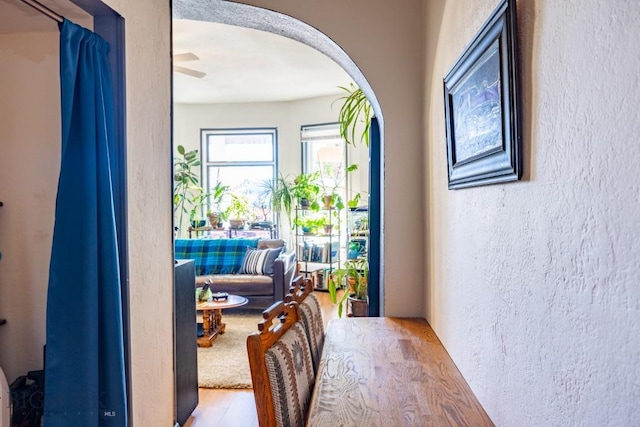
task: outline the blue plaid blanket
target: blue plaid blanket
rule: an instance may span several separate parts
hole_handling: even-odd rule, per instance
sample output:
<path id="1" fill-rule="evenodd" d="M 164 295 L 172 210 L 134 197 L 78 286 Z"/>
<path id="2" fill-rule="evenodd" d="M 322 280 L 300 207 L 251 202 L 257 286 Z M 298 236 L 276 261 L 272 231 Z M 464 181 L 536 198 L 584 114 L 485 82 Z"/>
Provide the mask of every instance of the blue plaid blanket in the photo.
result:
<path id="1" fill-rule="evenodd" d="M 235 274 L 239 272 L 246 252 L 246 247 L 257 248 L 259 238 L 236 238 L 232 239 L 177 239 L 175 242 L 175 259 L 194 259 L 195 265 L 196 275 L 221 274 Z"/>

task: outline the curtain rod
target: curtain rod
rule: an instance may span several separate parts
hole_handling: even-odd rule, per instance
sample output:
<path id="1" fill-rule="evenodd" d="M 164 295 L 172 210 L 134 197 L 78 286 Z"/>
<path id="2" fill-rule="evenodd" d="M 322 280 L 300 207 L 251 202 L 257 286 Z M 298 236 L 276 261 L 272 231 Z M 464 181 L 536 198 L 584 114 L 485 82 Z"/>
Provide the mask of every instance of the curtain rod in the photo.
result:
<path id="1" fill-rule="evenodd" d="M 50 18 L 60 23 L 64 22 L 63 21 L 63 17 L 47 7 L 36 0 L 19 0 L 26 4 Z"/>

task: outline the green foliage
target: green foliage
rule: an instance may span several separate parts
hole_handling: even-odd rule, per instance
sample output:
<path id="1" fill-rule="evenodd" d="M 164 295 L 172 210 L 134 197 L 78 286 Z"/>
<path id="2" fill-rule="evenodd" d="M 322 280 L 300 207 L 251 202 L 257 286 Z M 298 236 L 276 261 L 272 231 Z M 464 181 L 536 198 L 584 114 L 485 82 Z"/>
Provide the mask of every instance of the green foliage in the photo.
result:
<path id="1" fill-rule="evenodd" d="M 199 181 L 198 176 L 195 171 L 201 164 L 197 149 L 186 151 L 182 145 L 177 145 L 178 156 L 174 159 L 174 195 L 173 199 L 174 205 L 174 215 L 179 214 L 178 221 L 178 225 L 183 224 L 183 214 L 193 215 L 201 205 L 204 191 L 199 185 Z"/>
<path id="2" fill-rule="evenodd" d="M 249 201 L 245 196 L 241 196 L 231 193 L 231 201 L 229 206 L 226 211 L 228 218 L 233 219 L 247 219 L 247 218 L 251 212 Z"/>
<path id="3" fill-rule="evenodd" d="M 261 189 L 258 196 L 259 202 L 263 205 L 268 205 L 272 207 L 274 212 L 278 215 L 285 213 L 290 225 L 292 222 L 292 208 L 295 197 L 293 193 L 293 182 L 280 174 L 280 176 L 274 179 L 265 180 L 261 184 Z"/>
<path id="4" fill-rule="evenodd" d="M 222 213 L 222 204 L 226 198 L 229 193 L 230 186 L 224 184 L 220 181 L 218 181 L 207 198 L 208 208 L 207 214 L 214 213 Z"/>
<path id="5" fill-rule="evenodd" d="M 333 181 L 332 185 L 327 184 L 328 182 L 332 182 L 332 180 L 327 178 L 324 174 L 331 175 L 328 171 L 324 171 L 325 173 L 320 173 L 320 182 L 321 192 L 323 195 L 331 196 L 331 206 L 334 206 L 338 210 L 342 210 L 345 206 L 344 201 L 339 191 L 344 184 L 345 179 L 348 174 L 358 169 L 358 164 L 351 164 L 345 168 L 345 174 L 340 177 L 340 179 Z"/>
<path id="6" fill-rule="evenodd" d="M 358 204 L 361 197 L 361 195 L 358 191 L 358 193 L 356 193 L 352 199 L 348 200 L 348 202 L 347 203 L 350 208 L 354 208 L 358 207 Z"/>
<path id="7" fill-rule="evenodd" d="M 330 275 L 328 282 L 328 289 L 332 303 L 337 304 L 339 317 L 343 317 L 342 316 L 344 302 L 349 296 L 366 301 L 367 295 L 368 267 L 368 261 L 362 257 L 361 259 L 347 260 L 344 264 L 343 268 L 333 270 Z M 343 288 L 346 290 L 338 301 L 337 291 Z"/>
<path id="8" fill-rule="evenodd" d="M 305 234 L 317 234 L 320 227 L 322 227 L 326 222 L 326 217 L 323 215 L 313 217 L 315 216 L 305 216 L 297 217 L 294 221 L 294 225 L 302 228 Z"/>
<path id="9" fill-rule="evenodd" d="M 370 126 L 372 114 L 372 108 L 363 91 L 352 83 L 349 88 L 339 86 L 339 88 L 346 92 L 346 95 L 337 99 L 345 101 L 339 112 L 340 133 L 343 139 L 349 144 L 356 145 L 356 129 L 359 123 L 363 123 L 364 127 L 363 131 L 360 136 L 360 141 L 364 143 L 368 148 L 369 140 Z"/>
<path id="10" fill-rule="evenodd" d="M 297 200 L 306 199 L 309 201 L 311 210 L 319 210 L 318 198 L 321 188 L 319 181 L 320 176 L 319 172 L 314 172 L 312 173 L 302 173 L 295 177 L 292 187 L 291 186 L 292 193 Z"/>

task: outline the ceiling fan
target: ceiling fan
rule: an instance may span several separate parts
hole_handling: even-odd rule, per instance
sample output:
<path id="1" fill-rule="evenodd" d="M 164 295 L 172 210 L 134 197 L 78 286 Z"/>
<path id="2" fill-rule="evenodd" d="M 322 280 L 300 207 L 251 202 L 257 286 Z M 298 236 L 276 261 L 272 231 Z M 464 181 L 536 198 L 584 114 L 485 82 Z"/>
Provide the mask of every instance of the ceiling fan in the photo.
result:
<path id="1" fill-rule="evenodd" d="M 173 67 L 174 71 L 178 72 L 194 77 L 199 78 L 203 78 L 206 74 L 206 73 L 175 65 L 176 63 L 190 61 L 199 60 L 199 57 L 189 51 L 188 53 L 177 54 L 173 56 L 173 60 L 174 64 Z"/>

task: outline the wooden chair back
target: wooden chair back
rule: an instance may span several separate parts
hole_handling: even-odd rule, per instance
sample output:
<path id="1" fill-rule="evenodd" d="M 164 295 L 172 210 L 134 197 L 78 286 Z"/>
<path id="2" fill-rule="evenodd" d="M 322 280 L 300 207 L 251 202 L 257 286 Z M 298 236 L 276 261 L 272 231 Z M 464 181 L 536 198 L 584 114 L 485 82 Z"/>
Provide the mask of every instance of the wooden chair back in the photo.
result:
<path id="1" fill-rule="evenodd" d="M 310 279 L 299 276 L 293 280 L 290 288 L 290 292 L 285 298 L 285 302 L 296 302 L 299 308 L 300 320 L 304 327 L 309 342 L 314 370 L 317 373 L 324 343 L 325 331 L 321 308 L 318 300 L 313 291 L 313 285 Z"/>
<path id="2" fill-rule="evenodd" d="M 247 348 L 258 417 L 260 427 L 301 427 L 305 424 L 315 379 L 315 373 L 307 338 L 303 327 L 299 321 L 299 310 L 296 303 L 284 303 L 279 301 L 263 312 L 263 319 L 258 325 L 258 331 L 247 337 Z"/>

